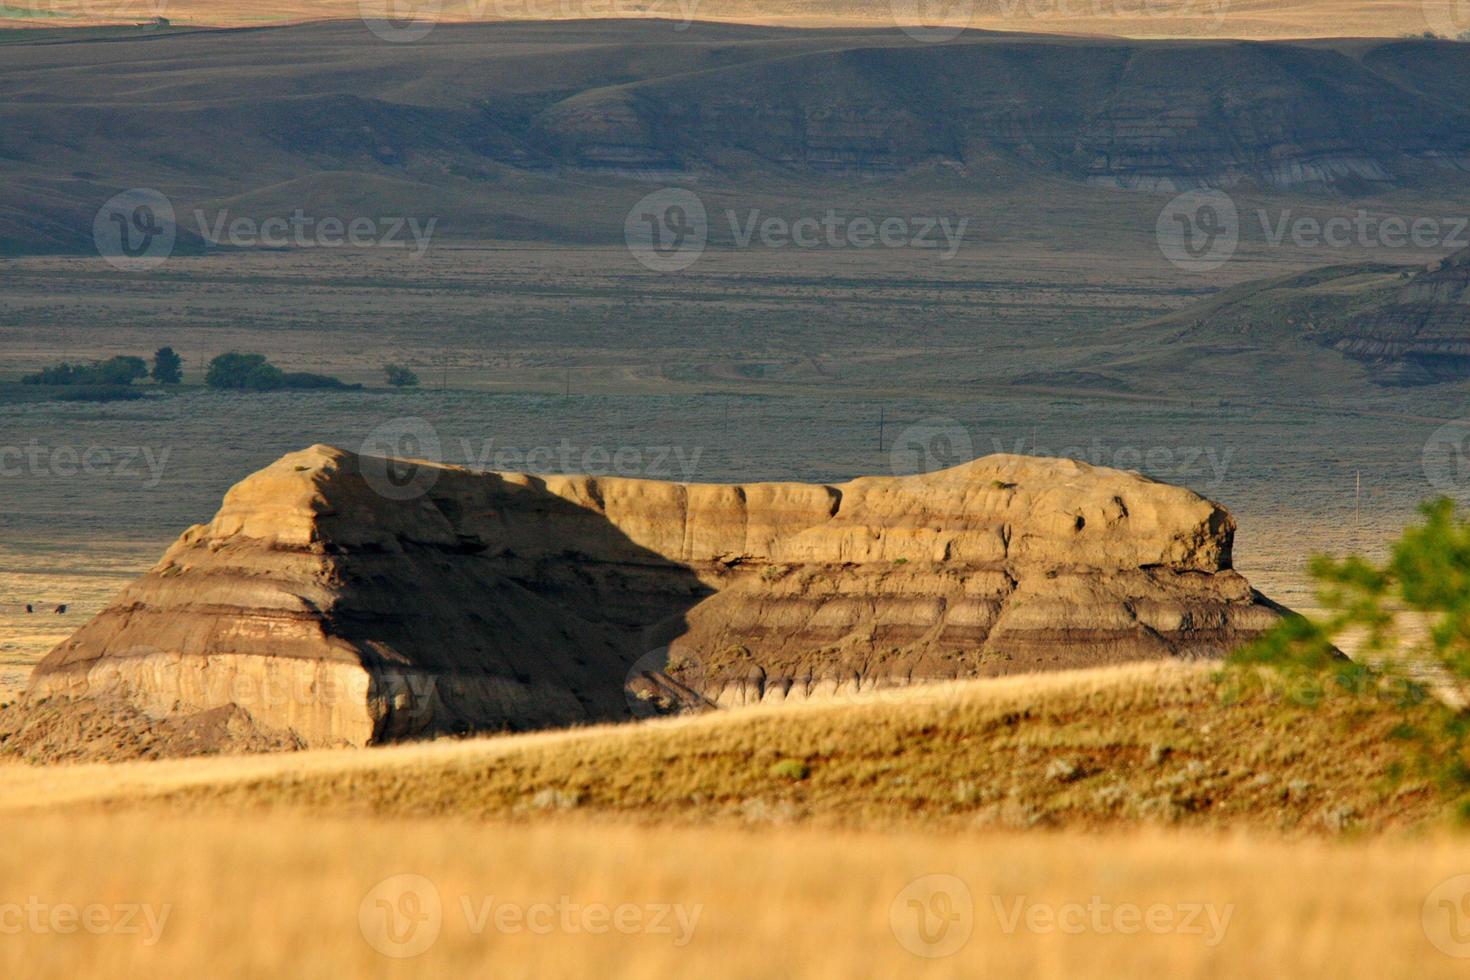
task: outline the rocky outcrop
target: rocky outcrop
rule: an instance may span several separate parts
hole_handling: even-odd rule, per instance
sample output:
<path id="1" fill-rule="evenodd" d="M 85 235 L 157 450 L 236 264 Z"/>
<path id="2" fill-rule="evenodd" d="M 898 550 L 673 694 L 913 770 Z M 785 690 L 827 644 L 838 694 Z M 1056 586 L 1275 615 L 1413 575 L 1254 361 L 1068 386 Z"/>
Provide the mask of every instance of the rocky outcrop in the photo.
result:
<path id="1" fill-rule="evenodd" d="M 783 484 L 701 485 L 596 477 L 482 473 L 424 462 L 390 461 L 320 446 L 289 455 L 232 488 L 212 522 L 188 529 L 157 565 L 37 666 L 30 701 L 126 703 L 153 717 L 176 717 L 238 706 L 260 728 L 309 745 L 360 744 L 431 732 L 536 727 L 629 716 L 652 704 L 731 705 L 832 695 L 933 680 L 1153 658 L 1218 656 L 1272 624 L 1280 613 L 1230 568 L 1233 520 L 1222 508 L 1184 489 L 1067 460 L 996 455 L 933 474 L 865 478 L 838 485 Z"/>
<path id="2" fill-rule="evenodd" d="M 1389 302 L 1353 317 L 1337 329 L 1329 330 L 1326 337 L 1331 346 L 1351 357 L 1369 363 L 1375 382 L 1396 386 L 1427 384 L 1470 377 L 1470 249 L 1465 249 L 1416 273 Z"/>

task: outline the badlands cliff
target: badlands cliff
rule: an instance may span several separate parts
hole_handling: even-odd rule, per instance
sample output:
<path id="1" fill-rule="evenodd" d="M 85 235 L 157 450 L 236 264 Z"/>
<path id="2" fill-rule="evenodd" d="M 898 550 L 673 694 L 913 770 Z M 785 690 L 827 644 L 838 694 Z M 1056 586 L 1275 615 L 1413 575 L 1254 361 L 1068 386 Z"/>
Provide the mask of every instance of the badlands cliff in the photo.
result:
<path id="1" fill-rule="evenodd" d="M 475 472 L 431 463 L 387 461 L 317 445 L 285 457 L 233 487 L 213 521 L 187 530 L 155 566 L 37 666 L 27 700 L 61 711 L 107 702 L 160 721 L 242 711 L 259 727 L 302 745 L 356 745 L 434 732 L 561 725 L 640 714 L 645 706 L 733 705 L 835 695 L 933 680 L 1144 659 L 1216 657 L 1274 623 L 1280 612 L 1230 569 L 1234 521 L 1224 509 L 1184 489 L 1071 461 L 999 455 L 917 477 L 864 477 L 844 484 L 680 484 L 613 478 Z"/>
<path id="2" fill-rule="evenodd" d="M 1369 364 L 1376 382 L 1392 385 L 1428 384 L 1470 377 L 1470 247 L 1433 263 L 1418 272 L 1387 301 L 1362 312 L 1335 330 L 1329 329 L 1325 338 L 1332 347 Z"/>

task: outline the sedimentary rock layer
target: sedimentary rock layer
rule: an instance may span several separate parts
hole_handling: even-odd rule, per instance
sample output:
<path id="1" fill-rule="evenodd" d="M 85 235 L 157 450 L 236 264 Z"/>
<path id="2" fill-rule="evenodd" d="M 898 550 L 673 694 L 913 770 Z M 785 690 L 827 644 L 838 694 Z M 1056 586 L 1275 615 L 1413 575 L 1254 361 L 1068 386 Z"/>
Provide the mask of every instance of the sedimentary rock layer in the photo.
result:
<path id="1" fill-rule="evenodd" d="M 425 462 L 390 461 L 320 446 L 289 455 L 233 487 L 213 521 L 186 531 L 157 564 L 36 668 L 30 697 L 121 698 L 156 717 L 240 706 L 261 726 L 311 745 L 361 744 L 428 732 L 545 726 L 629 716 L 650 702 L 729 705 L 835 694 L 941 679 L 1152 658 L 1217 656 L 1269 626 L 1280 614 L 1229 565 L 1234 522 L 1222 508 L 1187 490 L 1071 461 L 997 455 L 928 475 L 860 478 L 844 484 L 683 484 L 601 477 L 482 473 Z"/>
<path id="2" fill-rule="evenodd" d="M 1372 366 L 1375 380 L 1386 385 L 1413 385 L 1455 380 L 1470 376 L 1470 249 L 1464 249 L 1417 272 L 1389 303 L 1357 315 L 1340 328 L 1327 332 L 1326 339 L 1333 347 Z"/>

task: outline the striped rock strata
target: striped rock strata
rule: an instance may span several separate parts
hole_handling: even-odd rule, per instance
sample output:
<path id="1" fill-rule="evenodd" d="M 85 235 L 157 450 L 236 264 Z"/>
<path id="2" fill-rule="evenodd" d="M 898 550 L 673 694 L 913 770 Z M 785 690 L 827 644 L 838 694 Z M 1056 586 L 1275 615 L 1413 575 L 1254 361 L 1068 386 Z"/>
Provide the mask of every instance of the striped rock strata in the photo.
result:
<path id="1" fill-rule="evenodd" d="M 157 719 L 238 706 L 261 726 L 310 745 L 362 744 L 434 732 L 551 726 L 637 715 L 651 706 L 732 705 L 840 694 L 926 681 L 1167 657 L 1217 657 L 1271 625 L 1281 612 L 1230 568 L 1234 521 L 1225 510 L 1187 490 L 1067 460 L 995 455 L 924 476 L 860 478 L 843 484 L 680 484 L 615 478 L 475 472 L 431 463 L 384 460 L 317 445 L 286 456 L 232 488 L 213 521 L 187 530 L 155 566 L 37 666 L 28 698 L 60 702 L 117 697 Z"/>

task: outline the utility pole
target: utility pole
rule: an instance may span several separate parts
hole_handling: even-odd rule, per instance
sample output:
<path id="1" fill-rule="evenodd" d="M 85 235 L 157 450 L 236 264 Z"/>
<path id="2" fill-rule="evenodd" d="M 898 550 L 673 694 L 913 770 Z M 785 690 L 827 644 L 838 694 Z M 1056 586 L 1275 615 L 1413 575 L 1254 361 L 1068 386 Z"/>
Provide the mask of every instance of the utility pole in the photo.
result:
<path id="1" fill-rule="evenodd" d="M 1360 538 L 1361 526 L 1361 470 L 1356 470 L 1355 503 L 1355 543 Z"/>

